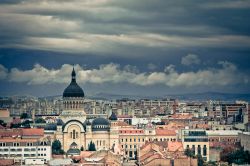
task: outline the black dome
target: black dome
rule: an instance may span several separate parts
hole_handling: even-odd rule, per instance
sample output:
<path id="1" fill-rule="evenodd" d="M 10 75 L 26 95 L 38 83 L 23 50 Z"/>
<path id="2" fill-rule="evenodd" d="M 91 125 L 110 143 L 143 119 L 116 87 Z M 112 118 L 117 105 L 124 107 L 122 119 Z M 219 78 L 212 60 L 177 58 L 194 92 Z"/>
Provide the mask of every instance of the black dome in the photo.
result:
<path id="1" fill-rule="evenodd" d="M 72 74 L 72 79 L 70 85 L 65 89 L 63 93 L 63 97 L 84 97 L 84 93 L 82 89 L 76 82 L 76 74 L 74 70 L 74 67 L 72 72 L 71 76 Z"/>
<path id="2" fill-rule="evenodd" d="M 109 131 L 109 127 L 110 129 L 109 125 L 109 121 L 107 119 L 101 118 L 97 118 L 93 120 L 92 123 L 92 131 Z"/>

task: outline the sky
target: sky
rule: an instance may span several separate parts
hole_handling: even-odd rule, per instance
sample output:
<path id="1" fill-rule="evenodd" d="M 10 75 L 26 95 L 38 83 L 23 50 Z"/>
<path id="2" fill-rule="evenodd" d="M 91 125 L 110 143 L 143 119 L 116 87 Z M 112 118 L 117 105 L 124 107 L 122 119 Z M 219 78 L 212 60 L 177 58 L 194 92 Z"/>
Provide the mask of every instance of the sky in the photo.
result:
<path id="1" fill-rule="evenodd" d="M 176 1 L 160 0 L 38 0 L 0 0 L 0 95 L 27 95 L 42 96 L 61 95 L 69 83 L 73 64 L 77 74 L 77 81 L 87 96 L 103 93 L 129 95 L 151 95 L 158 96 L 170 94 L 198 93 L 207 92 L 240 93 L 250 93 L 250 5 L 250 0 L 202 0 Z"/>

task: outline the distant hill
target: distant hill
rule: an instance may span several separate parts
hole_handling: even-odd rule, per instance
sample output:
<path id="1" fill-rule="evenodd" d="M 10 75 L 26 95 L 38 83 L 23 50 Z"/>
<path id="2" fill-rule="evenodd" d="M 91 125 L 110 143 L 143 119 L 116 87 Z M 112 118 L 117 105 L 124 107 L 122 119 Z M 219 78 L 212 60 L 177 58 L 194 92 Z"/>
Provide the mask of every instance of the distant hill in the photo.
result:
<path id="1" fill-rule="evenodd" d="M 173 95 L 165 95 L 168 97 L 174 98 L 178 98 L 180 100 L 193 100 L 191 101 L 198 100 L 215 100 L 228 101 L 243 100 L 250 101 L 250 94 L 238 94 L 228 93 L 210 92 L 206 92 L 202 93 L 191 93 L 187 94 Z"/>
<path id="2" fill-rule="evenodd" d="M 231 101 L 239 100 L 243 100 L 250 101 L 250 94 L 238 94 L 228 93 L 210 92 L 206 92 L 202 93 L 195 93 L 177 94 L 167 94 L 164 96 L 152 96 L 134 95 L 126 95 L 118 94 L 100 93 L 96 94 L 92 96 L 89 96 L 89 98 L 96 99 L 104 99 L 111 100 L 127 98 L 130 99 L 156 99 L 169 98 L 183 100 L 197 101 L 212 100 Z"/>
<path id="3" fill-rule="evenodd" d="M 136 95 L 126 95 L 120 94 L 102 93 L 103 92 L 92 95 L 86 96 L 86 98 L 98 100 L 108 100 L 127 99 L 137 100 L 140 99 L 153 99 L 151 100 L 158 99 L 167 99 L 165 98 L 172 99 L 176 99 L 188 101 L 199 101 L 214 100 L 229 101 L 242 100 L 250 102 L 250 94 L 244 94 L 230 93 L 210 92 L 196 93 L 176 94 L 167 94 L 163 96 L 156 96 Z M 41 98 L 45 98 L 49 100 L 55 98 L 59 98 L 63 96 L 59 95 L 55 95 L 53 96 L 49 96 L 39 97 L 41 100 Z M 27 95 L 28 96 L 23 95 L 18 97 L 30 97 L 31 99 L 31 96 Z M 1 100 L 2 98 L 2 100 L 6 97 L 0 97 Z"/>

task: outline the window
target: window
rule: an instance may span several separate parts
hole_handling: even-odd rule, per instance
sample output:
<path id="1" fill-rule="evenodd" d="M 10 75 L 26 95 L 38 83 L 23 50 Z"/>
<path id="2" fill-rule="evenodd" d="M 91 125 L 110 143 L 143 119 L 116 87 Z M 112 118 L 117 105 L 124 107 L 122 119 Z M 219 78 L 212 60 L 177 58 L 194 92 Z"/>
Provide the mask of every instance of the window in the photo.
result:
<path id="1" fill-rule="evenodd" d="M 134 138 L 134 142 L 136 142 L 136 138 Z"/>
<path id="2" fill-rule="evenodd" d="M 20 146 L 20 144 L 18 143 L 13 143 L 13 146 Z"/>
<path id="3" fill-rule="evenodd" d="M 132 157 L 132 153 L 133 155 L 132 151 L 129 151 L 129 157 Z"/>
<path id="4" fill-rule="evenodd" d="M 197 150 L 199 155 L 201 155 L 201 146 L 199 144 Z"/>
<path id="5" fill-rule="evenodd" d="M 192 149 L 194 155 L 195 153 L 195 145 L 192 145 Z"/>
<path id="6" fill-rule="evenodd" d="M 138 142 L 140 142 L 140 138 L 138 138 Z"/>
<path id="7" fill-rule="evenodd" d="M 0 143 L 0 146 L 6 146 L 6 143 Z"/>
<path id="8" fill-rule="evenodd" d="M 32 143 L 26 143 L 27 146 L 32 146 Z"/>
<path id="9" fill-rule="evenodd" d="M 70 138 L 73 138 L 73 134 L 74 133 L 70 132 Z"/>
<path id="10" fill-rule="evenodd" d="M 73 139 L 77 138 L 76 137 L 76 134 L 74 129 L 73 131 Z"/>
<path id="11" fill-rule="evenodd" d="M 78 138 L 78 132 L 76 132 L 76 138 Z"/>
<path id="12" fill-rule="evenodd" d="M 206 156 L 207 154 L 207 149 L 206 145 L 204 145 L 203 150 L 203 156 Z"/>
<path id="13" fill-rule="evenodd" d="M 130 142 L 132 142 L 132 139 L 130 137 Z"/>

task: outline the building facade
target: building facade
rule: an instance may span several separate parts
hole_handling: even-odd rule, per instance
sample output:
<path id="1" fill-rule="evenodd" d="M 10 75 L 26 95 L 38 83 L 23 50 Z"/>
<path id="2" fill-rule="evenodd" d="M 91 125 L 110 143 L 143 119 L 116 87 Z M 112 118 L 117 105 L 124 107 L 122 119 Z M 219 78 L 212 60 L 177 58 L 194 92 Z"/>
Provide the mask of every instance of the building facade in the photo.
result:
<path id="1" fill-rule="evenodd" d="M 81 87 L 77 84 L 76 79 L 76 74 L 74 68 L 71 75 L 72 77 L 71 82 L 68 87 L 64 90 L 63 95 L 63 104 L 64 108 L 62 112 L 59 117 L 57 125 L 56 137 L 62 144 L 64 151 L 69 155 L 75 155 L 80 154 L 80 149 L 88 150 L 90 143 L 94 143 L 97 150 L 106 149 L 110 149 L 118 143 L 119 136 L 118 134 L 117 117 L 113 112 L 109 119 L 101 117 L 99 117 L 92 119 L 88 119 L 92 116 L 85 113 L 84 108 L 84 93 Z"/>

